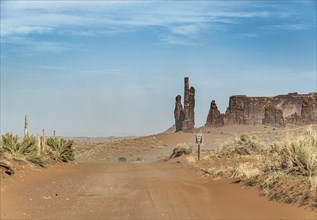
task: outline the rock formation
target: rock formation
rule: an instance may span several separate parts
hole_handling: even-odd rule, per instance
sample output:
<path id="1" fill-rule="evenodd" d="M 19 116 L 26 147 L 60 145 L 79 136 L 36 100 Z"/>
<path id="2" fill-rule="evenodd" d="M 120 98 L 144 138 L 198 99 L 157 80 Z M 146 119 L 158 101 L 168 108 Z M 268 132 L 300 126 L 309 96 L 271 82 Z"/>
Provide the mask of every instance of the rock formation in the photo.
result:
<path id="1" fill-rule="evenodd" d="M 194 128 L 195 122 L 194 114 L 195 102 L 195 91 L 194 87 L 190 87 L 189 89 L 189 79 L 190 78 L 186 77 L 184 79 L 184 105 L 185 119 L 183 123 L 183 130 L 190 130 Z"/>
<path id="2" fill-rule="evenodd" d="M 296 124 L 312 124 L 317 123 L 317 93 L 304 94 L 292 93 L 288 93 L 290 94 L 271 97 L 259 97 L 237 96 L 231 96 L 229 100 L 229 106 L 223 116 L 224 125 L 237 124 L 268 124 L 273 125 Z"/>
<path id="3" fill-rule="evenodd" d="M 212 100 L 205 126 L 220 126 L 238 124 L 263 124 L 276 126 L 293 125 L 317 124 L 317 92 L 306 94 L 290 93 L 286 95 L 281 95 L 270 97 L 250 97 L 243 95 L 237 95 L 229 97 L 229 105 L 225 113 L 221 114 L 217 107 L 216 102 Z M 193 131 L 195 124 L 195 114 L 194 110 L 195 106 L 195 90 L 193 87 L 189 87 L 189 77 L 184 77 L 184 107 L 182 106 L 180 94 L 176 98 L 174 114 L 176 131 Z"/>
<path id="4" fill-rule="evenodd" d="M 182 106 L 181 101 L 181 97 L 179 94 L 176 98 L 175 108 L 174 113 L 176 132 L 181 131 L 190 131 L 194 128 L 195 122 L 194 112 L 195 104 L 195 91 L 194 87 L 189 87 L 189 78 L 185 76 L 184 81 L 184 109 Z"/>
<path id="5" fill-rule="evenodd" d="M 277 109 L 277 108 L 271 105 L 270 105 L 266 107 L 265 106 L 265 111 L 263 121 L 262 119 L 262 124 L 266 124 L 278 126 L 282 126 L 284 125 L 283 112 L 281 109 Z"/>
<path id="6" fill-rule="evenodd" d="M 205 125 L 208 126 L 212 126 L 216 127 L 219 126 L 223 126 L 224 124 L 223 119 L 223 115 L 221 115 L 220 111 L 219 111 L 215 102 L 215 100 L 212 100 L 206 123 Z"/>
<path id="7" fill-rule="evenodd" d="M 317 123 L 317 95 L 314 97 L 305 97 L 303 100 L 301 107 L 301 123 L 304 124 L 308 124 L 312 122 Z"/>
<path id="8" fill-rule="evenodd" d="M 245 124 L 244 112 L 243 107 L 241 103 L 240 98 L 245 97 L 243 96 L 231 96 L 229 100 L 229 107 L 228 107 L 223 119 L 225 125 L 236 124 Z"/>
<path id="9" fill-rule="evenodd" d="M 177 96 L 176 97 L 175 108 L 174 112 L 175 124 L 176 128 L 176 132 L 181 131 L 182 131 L 183 123 L 183 122 L 185 119 L 185 115 L 184 110 L 182 106 L 181 100 L 181 96 L 179 95 Z"/>

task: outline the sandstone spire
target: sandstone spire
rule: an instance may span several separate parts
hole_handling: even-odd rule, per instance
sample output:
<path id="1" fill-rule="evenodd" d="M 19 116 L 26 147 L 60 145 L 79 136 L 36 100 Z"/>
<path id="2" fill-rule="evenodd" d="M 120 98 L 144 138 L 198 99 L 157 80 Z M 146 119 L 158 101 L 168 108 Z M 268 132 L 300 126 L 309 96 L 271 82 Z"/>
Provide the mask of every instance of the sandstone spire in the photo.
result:
<path id="1" fill-rule="evenodd" d="M 195 122 L 194 114 L 195 102 L 195 91 L 194 87 L 190 87 L 189 89 L 189 79 L 190 78 L 186 77 L 184 79 L 184 105 L 185 119 L 183 125 L 183 130 L 190 130 L 194 128 Z"/>
<path id="2" fill-rule="evenodd" d="M 223 120 L 223 116 L 218 109 L 216 104 L 215 100 L 212 100 L 206 123 L 205 125 L 208 126 L 223 126 L 224 124 Z"/>
<path id="3" fill-rule="evenodd" d="M 181 96 L 179 95 L 177 96 L 176 97 L 175 105 L 174 116 L 175 120 L 176 132 L 181 131 L 182 131 L 183 124 L 184 118 L 185 120 L 185 115 L 184 110 L 182 106 L 181 100 Z"/>
<path id="4" fill-rule="evenodd" d="M 181 103 L 181 97 L 179 94 L 176 98 L 176 101 L 174 113 L 175 122 L 176 128 L 176 132 L 179 131 L 189 131 L 193 129 L 195 124 L 194 112 L 195 104 L 195 91 L 194 87 L 189 87 L 189 78 L 185 76 L 184 81 L 184 108 L 182 108 Z"/>

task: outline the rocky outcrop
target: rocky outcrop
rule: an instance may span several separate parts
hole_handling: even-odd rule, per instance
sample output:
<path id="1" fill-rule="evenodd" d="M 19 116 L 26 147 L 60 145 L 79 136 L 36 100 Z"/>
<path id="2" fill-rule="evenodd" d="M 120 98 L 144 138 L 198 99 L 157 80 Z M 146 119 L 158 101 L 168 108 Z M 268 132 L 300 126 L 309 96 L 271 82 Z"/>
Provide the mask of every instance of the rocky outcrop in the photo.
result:
<path id="1" fill-rule="evenodd" d="M 229 106 L 223 118 L 224 121 L 224 125 L 237 124 L 245 124 L 244 111 L 243 107 L 244 107 L 243 103 L 241 100 L 246 96 L 231 96 L 229 100 Z"/>
<path id="2" fill-rule="evenodd" d="M 194 87 L 189 87 L 189 78 L 185 76 L 184 81 L 184 109 L 182 106 L 181 101 L 181 97 L 179 94 L 176 98 L 175 108 L 174 113 L 176 132 L 181 131 L 190 131 L 194 128 L 195 122 L 195 114 L 194 110 L 195 106 L 195 91 Z"/>
<path id="3" fill-rule="evenodd" d="M 282 110 L 275 107 L 271 105 L 265 107 L 265 111 L 263 121 L 262 119 L 262 124 L 272 125 L 277 126 L 284 126 L 283 110 L 282 112 Z"/>
<path id="4" fill-rule="evenodd" d="M 317 95 L 314 97 L 308 97 L 304 98 L 303 103 L 302 101 L 301 112 L 301 123 L 304 124 L 308 124 L 312 122 L 317 123 Z"/>
<path id="5" fill-rule="evenodd" d="M 224 125 L 237 124 L 270 124 L 274 125 L 295 124 L 312 124 L 317 123 L 317 93 L 304 94 L 292 93 L 288 93 L 290 94 L 271 97 L 259 97 L 237 96 L 231 96 L 229 100 L 229 105 L 224 116 Z"/>
<path id="6" fill-rule="evenodd" d="M 250 97 L 243 95 L 237 95 L 229 97 L 229 105 L 225 113 L 221 114 L 217 107 L 216 102 L 212 100 L 205 126 L 218 126 L 238 124 L 262 124 L 278 126 L 283 126 L 288 124 L 295 125 L 317 124 L 317 93 L 302 94 L 294 93 L 288 93 L 290 94 L 267 97 Z M 174 113 L 176 132 L 183 131 L 193 131 L 195 124 L 195 114 L 194 110 L 195 106 L 195 90 L 193 87 L 189 87 L 189 77 L 184 77 L 184 107 L 182 106 L 180 94 L 176 98 Z"/>
<path id="7" fill-rule="evenodd" d="M 225 125 L 224 124 L 223 119 L 223 115 L 221 115 L 221 114 L 217 107 L 215 100 L 212 100 L 206 123 L 205 125 L 207 126 L 211 126 L 216 127 Z"/>
<path id="8" fill-rule="evenodd" d="M 183 123 L 183 122 L 185 119 L 185 115 L 184 110 L 182 106 L 181 100 L 181 96 L 179 95 L 177 96 L 176 97 L 175 107 L 174 114 L 175 122 L 176 132 L 181 131 L 182 131 Z"/>

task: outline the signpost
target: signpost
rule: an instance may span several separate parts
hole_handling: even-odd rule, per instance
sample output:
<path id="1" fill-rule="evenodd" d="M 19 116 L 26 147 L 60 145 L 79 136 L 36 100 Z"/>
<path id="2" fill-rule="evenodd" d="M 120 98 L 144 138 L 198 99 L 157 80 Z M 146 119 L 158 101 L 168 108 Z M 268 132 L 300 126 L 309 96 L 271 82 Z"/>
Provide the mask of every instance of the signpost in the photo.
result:
<path id="1" fill-rule="evenodd" d="M 203 139 L 204 135 L 202 133 L 199 133 L 195 134 L 195 144 L 199 145 L 198 146 L 198 160 L 200 160 L 200 145 L 203 144 Z"/>

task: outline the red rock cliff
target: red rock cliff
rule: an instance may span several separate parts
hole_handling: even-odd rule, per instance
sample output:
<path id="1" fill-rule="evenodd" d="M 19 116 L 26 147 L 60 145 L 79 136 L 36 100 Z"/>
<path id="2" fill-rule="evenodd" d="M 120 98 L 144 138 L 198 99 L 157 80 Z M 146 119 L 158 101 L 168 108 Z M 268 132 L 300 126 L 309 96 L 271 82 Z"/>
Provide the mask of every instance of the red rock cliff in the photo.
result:
<path id="1" fill-rule="evenodd" d="M 310 124 L 317 123 L 317 93 L 304 94 L 290 93 L 289 94 L 270 97 L 258 97 L 236 96 L 231 96 L 229 100 L 229 105 L 224 116 L 224 125 L 233 124 L 260 124 L 260 123 L 276 125 L 293 124 Z"/>

